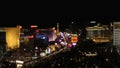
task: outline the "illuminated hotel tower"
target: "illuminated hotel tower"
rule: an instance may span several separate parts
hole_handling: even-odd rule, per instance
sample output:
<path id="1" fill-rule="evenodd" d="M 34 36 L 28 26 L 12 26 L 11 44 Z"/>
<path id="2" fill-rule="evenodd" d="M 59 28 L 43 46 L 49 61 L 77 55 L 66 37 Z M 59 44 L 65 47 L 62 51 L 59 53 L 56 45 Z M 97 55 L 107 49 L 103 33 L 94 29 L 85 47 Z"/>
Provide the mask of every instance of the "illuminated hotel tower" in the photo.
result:
<path id="1" fill-rule="evenodd" d="M 114 44 L 117 48 L 117 51 L 120 55 L 120 22 L 114 22 L 113 25 L 113 46 Z"/>
<path id="2" fill-rule="evenodd" d="M 114 22 L 113 25 L 113 44 L 117 46 L 120 46 L 120 22 Z"/>

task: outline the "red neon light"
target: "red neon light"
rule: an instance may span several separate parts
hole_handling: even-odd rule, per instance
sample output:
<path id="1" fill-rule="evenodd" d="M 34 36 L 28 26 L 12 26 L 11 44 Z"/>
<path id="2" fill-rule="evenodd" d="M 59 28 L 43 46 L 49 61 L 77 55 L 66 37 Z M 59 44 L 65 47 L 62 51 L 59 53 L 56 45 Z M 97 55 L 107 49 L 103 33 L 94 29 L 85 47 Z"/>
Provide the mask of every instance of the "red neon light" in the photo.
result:
<path id="1" fill-rule="evenodd" d="M 40 30 L 36 30 L 37 34 L 39 31 Z"/>
<path id="2" fill-rule="evenodd" d="M 72 44 L 68 44 L 68 47 L 71 48 L 72 46 Z"/>
<path id="3" fill-rule="evenodd" d="M 32 35 L 30 36 L 26 36 L 29 38 L 34 38 L 34 36 Z"/>

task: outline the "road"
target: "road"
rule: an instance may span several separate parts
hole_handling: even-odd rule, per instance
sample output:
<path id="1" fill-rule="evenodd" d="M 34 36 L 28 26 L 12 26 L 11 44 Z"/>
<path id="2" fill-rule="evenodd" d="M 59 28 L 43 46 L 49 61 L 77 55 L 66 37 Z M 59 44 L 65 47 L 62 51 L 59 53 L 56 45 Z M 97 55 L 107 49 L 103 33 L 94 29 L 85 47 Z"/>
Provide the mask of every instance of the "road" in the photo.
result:
<path id="1" fill-rule="evenodd" d="M 43 57 L 39 57 L 35 59 L 24 62 L 24 64 L 23 68 L 25 68 L 34 67 L 34 66 L 42 61 L 43 61 L 48 58 L 50 58 L 50 57 L 55 55 L 59 53 L 67 50 L 67 47 L 65 47 L 61 49 L 52 53 L 50 53 L 50 54 Z"/>

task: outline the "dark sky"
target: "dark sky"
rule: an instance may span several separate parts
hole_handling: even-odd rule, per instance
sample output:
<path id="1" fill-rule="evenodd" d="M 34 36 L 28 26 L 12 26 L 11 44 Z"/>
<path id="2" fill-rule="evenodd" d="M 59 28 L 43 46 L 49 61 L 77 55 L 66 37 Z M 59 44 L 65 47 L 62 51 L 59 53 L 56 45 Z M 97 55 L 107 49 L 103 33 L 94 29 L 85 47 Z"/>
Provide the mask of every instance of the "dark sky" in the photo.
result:
<path id="1" fill-rule="evenodd" d="M 66 28 L 73 20 L 76 23 L 80 24 L 81 26 L 84 25 L 88 24 L 90 20 L 95 20 L 102 23 L 106 24 L 107 22 L 114 21 L 118 21 L 120 20 L 119 5 L 120 7 L 119 2 L 112 1 L 110 2 L 103 0 L 78 0 L 80 1 L 71 0 L 67 1 L 63 0 L 42 0 L 44 1 L 34 2 L 35 1 L 19 2 L 21 1 L 12 3 L 11 2 L 5 3 L 7 2 L 1 3 L 1 4 L 0 10 L 1 8 L 0 15 L 0 26 L 14 26 L 18 24 L 26 26 L 28 25 L 35 24 L 39 25 L 42 28 L 46 28 L 56 26 L 56 23 L 59 22 L 61 27 L 62 28 Z"/>

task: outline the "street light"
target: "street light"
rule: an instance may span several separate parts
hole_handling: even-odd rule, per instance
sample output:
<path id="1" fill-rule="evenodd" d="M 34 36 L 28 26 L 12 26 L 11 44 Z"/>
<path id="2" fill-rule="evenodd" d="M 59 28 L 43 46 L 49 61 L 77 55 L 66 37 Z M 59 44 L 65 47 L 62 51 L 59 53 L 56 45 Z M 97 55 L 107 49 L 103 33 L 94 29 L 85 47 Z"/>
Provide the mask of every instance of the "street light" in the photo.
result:
<path id="1" fill-rule="evenodd" d="M 73 21 L 72 24 L 74 23 Z"/>

